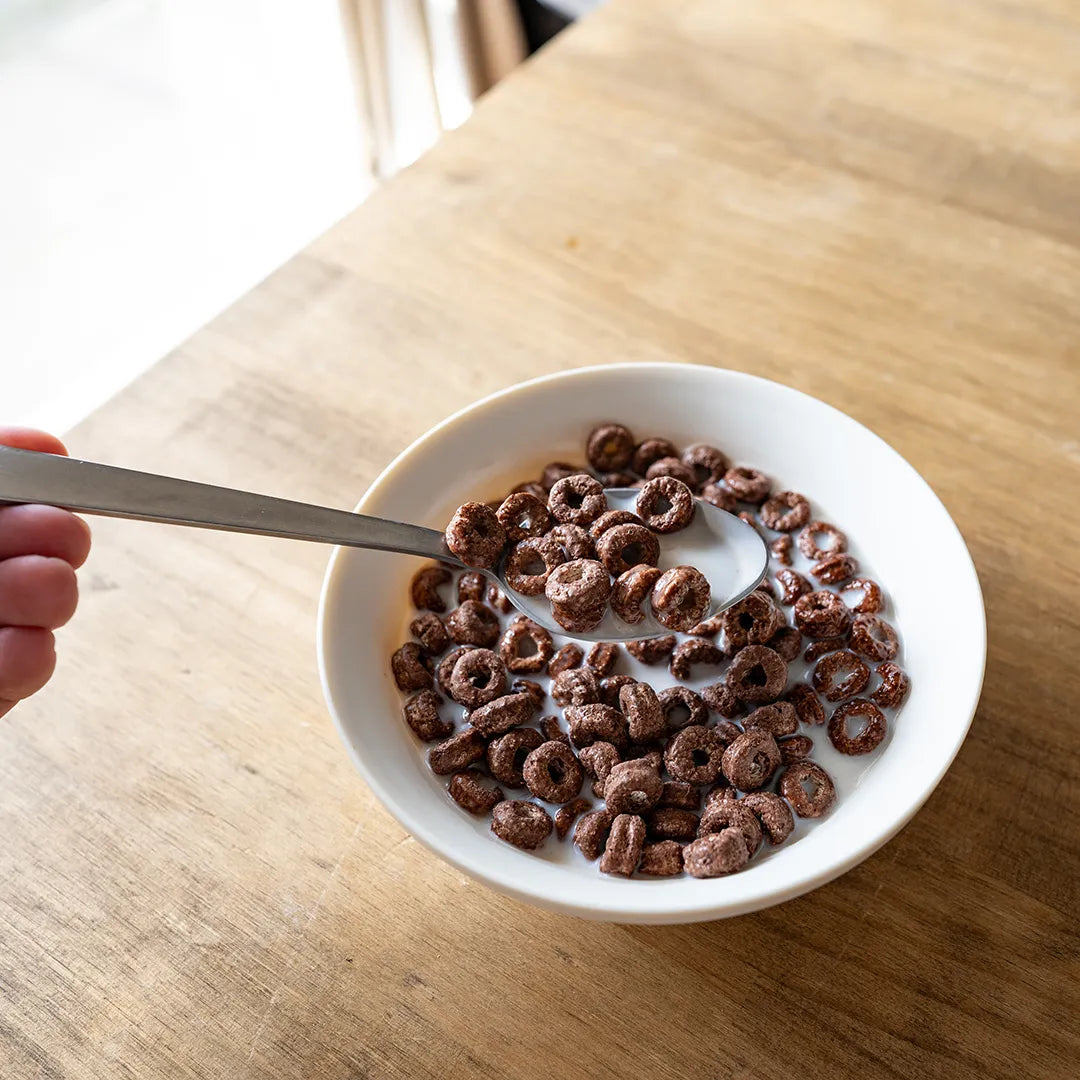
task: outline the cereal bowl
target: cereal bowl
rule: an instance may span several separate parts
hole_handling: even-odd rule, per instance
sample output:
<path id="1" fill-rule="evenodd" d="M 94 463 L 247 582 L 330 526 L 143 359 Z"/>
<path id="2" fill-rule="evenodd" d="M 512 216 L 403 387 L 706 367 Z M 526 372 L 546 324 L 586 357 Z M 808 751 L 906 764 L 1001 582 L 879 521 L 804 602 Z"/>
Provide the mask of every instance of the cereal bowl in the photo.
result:
<path id="1" fill-rule="evenodd" d="M 738 463 L 750 464 L 774 477 L 778 487 L 807 493 L 819 515 L 843 528 L 853 540 L 851 549 L 885 587 L 903 644 L 903 660 L 912 688 L 883 745 L 865 757 L 843 760 L 826 746 L 827 768 L 834 772 L 839 799 L 829 816 L 801 826 L 793 838 L 734 875 L 703 880 L 687 876 L 653 879 L 604 876 L 569 844 L 552 838 L 535 854 L 505 844 L 491 833 L 488 819 L 471 817 L 448 800 L 445 779 L 429 771 L 423 746 L 401 720 L 401 697 L 389 672 L 388 657 L 407 637 L 409 580 L 421 563 L 413 558 L 357 549 L 335 549 L 325 578 L 318 617 L 317 646 L 321 678 L 331 714 L 354 762 L 382 803 L 415 838 L 463 872 L 507 895 L 564 914 L 618 922 L 675 923 L 728 917 L 782 902 L 830 881 L 874 852 L 910 820 L 940 780 L 965 738 L 979 697 L 985 657 L 985 618 L 978 580 L 964 542 L 943 505 L 910 465 L 872 432 L 837 410 L 796 390 L 742 373 L 695 365 L 633 364 L 579 369 L 519 384 L 479 401 L 433 428 L 391 462 L 357 506 L 365 513 L 442 528 L 460 502 L 495 497 L 551 460 L 581 460 L 584 436 L 597 421 L 618 419 L 641 437 L 660 434 L 682 443 L 713 442 Z M 942 597 L 948 595 L 949 618 L 941 618 Z M 826 741 L 821 728 L 814 728 L 815 743 Z"/>

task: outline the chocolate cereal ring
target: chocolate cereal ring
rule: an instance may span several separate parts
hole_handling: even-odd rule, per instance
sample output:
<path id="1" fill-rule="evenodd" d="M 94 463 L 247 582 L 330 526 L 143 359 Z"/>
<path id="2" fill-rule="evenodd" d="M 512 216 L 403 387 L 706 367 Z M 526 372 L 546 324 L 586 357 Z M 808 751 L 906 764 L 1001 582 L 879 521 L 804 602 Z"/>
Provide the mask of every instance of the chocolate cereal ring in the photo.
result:
<path id="1" fill-rule="evenodd" d="M 671 808 L 656 808 L 646 816 L 647 833 L 651 837 L 668 840 L 689 840 L 696 836 L 700 825 L 700 816 L 690 810 Z"/>
<path id="2" fill-rule="evenodd" d="M 820 638 L 812 641 L 803 654 L 803 659 L 808 663 L 813 663 L 825 655 L 846 649 L 847 641 L 845 637 Z"/>
<path id="3" fill-rule="evenodd" d="M 853 620 L 850 633 L 851 647 L 857 652 L 875 661 L 886 661 L 893 660 L 898 652 L 899 644 L 895 631 L 887 622 L 876 615 L 857 615 Z"/>
<path id="4" fill-rule="evenodd" d="M 837 637 L 846 633 L 851 621 L 851 615 L 847 606 L 839 596 L 829 591 L 821 590 L 808 593 L 798 598 L 793 608 L 795 625 L 806 635 L 815 638 Z"/>
<path id="5" fill-rule="evenodd" d="M 640 816 L 624 813 L 616 816 L 612 823 L 599 868 L 602 873 L 629 877 L 636 869 L 640 860 L 645 840 L 645 824 Z"/>
<path id="6" fill-rule="evenodd" d="M 469 571 L 464 573 L 458 578 L 457 591 L 458 605 L 468 600 L 483 601 L 486 595 L 487 579 L 483 574 L 477 571 Z"/>
<path id="7" fill-rule="evenodd" d="M 559 480 L 551 487 L 548 498 L 548 509 L 557 522 L 586 527 L 607 509 L 607 501 L 600 483 L 587 473 L 579 473 Z"/>
<path id="8" fill-rule="evenodd" d="M 755 469 L 740 466 L 731 468 L 724 474 L 724 482 L 728 489 L 741 501 L 756 504 L 762 503 L 768 496 L 771 488 L 771 482 L 765 474 Z"/>
<path id="9" fill-rule="evenodd" d="M 639 476 L 644 476 L 649 468 L 655 461 L 668 457 L 678 457 L 678 451 L 675 445 L 667 439 L 657 438 L 650 438 L 638 444 L 634 451 L 631 462 L 631 467 Z"/>
<path id="10" fill-rule="evenodd" d="M 511 489 L 510 495 L 525 493 L 533 495 L 543 502 L 546 509 L 547 490 L 538 481 L 524 481 Z"/>
<path id="11" fill-rule="evenodd" d="M 580 792 L 584 777 L 582 766 L 570 747 L 560 739 L 543 743 L 528 754 L 523 767 L 523 774 L 526 786 L 533 795 L 553 803 L 565 803 L 576 797 Z"/>
<path id="12" fill-rule="evenodd" d="M 707 484 L 717 483 L 722 479 L 730 464 L 725 454 L 716 447 L 705 444 L 696 444 L 684 450 L 681 457 L 682 463 L 692 471 L 694 481 L 692 485 L 695 490 L 699 490 Z"/>
<path id="13" fill-rule="evenodd" d="M 451 580 L 452 574 L 444 567 L 436 564 L 423 567 L 412 577 L 410 588 L 410 593 L 413 606 L 420 610 L 442 613 L 446 611 L 446 603 L 439 591 L 440 587 Z"/>
<path id="14" fill-rule="evenodd" d="M 584 613 L 598 606 L 602 610 L 606 606 L 611 590 L 610 578 L 601 563 L 595 560 L 579 559 L 558 566 L 550 573 L 545 589 L 545 595 L 552 605 L 563 607 L 574 613 Z"/>
<path id="15" fill-rule="evenodd" d="M 603 532 L 596 542 L 597 555 L 611 577 L 618 577 L 637 565 L 655 566 L 659 558 L 660 550 L 659 540 L 654 532 L 642 524 L 626 523 L 616 525 Z"/>
<path id="16" fill-rule="evenodd" d="M 634 624 L 644 621 L 645 615 L 641 608 L 642 603 L 649 594 L 662 572 L 654 566 L 638 564 L 618 576 L 611 593 L 610 602 L 612 610 L 619 618 L 628 623 Z"/>
<path id="17" fill-rule="evenodd" d="M 517 542 L 530 537 L 539 537 L 545 534 L 551 526 L 551 516 L 545 502 L 534 494 L 527 492 L 519 492 L 510 494 L 500 505 L 496 516 L 503 527 L 509 541 Z"/>
<path id="18" fill-rule="evenodd" d="M 449 647 L 450 639 L 446 627 L 441 618 L 435 613 L 428 611 L 414 619 L 410 623 L 410 631 L 427 654 L 432 657 L 440 655 Z"/>
<path id="19" fill-rule="evenodd" d="M 675 647 L 676 639 L 674 635 L 664 635 L 659 637 L 623 642 L 627 650 L 638 661 L 647 665 L 653 665 L 664 662 L 669 656 Z"/>
<path id="20" fill-rule="evenodd" d="M 663 784 L 658 771 L 647 762 L 639 759 L 615 764 L 604 778 L 604 796 L 607 807 L 618 814 L 643 814 L 657 804 L 663 792 Z"/>
<path id="21" fill-rule="evenodd" d="M 618 749 L 609 742 L 599 741 L 581 749 L 579 759 L 587 775 L 594 780 L 604 781 L 610 773 L 612 768 L 621 761 Z"/>
<path id="22" fill-rule="evenodd" d="M 628 488 L 636 486 L 638 481 L 634 474 L 628 471 L 615 471 L 613 472 L 605 472 L 599 473 L 598 478 L 605 489 L 617 489 Z"/>
<path id="23" fill-rule="evenodd" d="M 487 739 L 504 733 L 515 727 L 527 723 L 537 707 L 533 696 L 527 693 L 517 693 L 499 697 L 469 712 L 466 718 L 472 727 Z"/>
<path id="24" fill-rule="evenodd" d="M 579 797 L 572 800 L 560 808 L 555 815 L 555 830 L 557 838 L 561 841 L 565 838 L 577 817 L 591 809 L 591 803 L 585 798 Z"/>
<path id="25" fill-rule="evenodd" d="M 692 677 L 692 669 L 694 664 L 719 665 L 725 657 L 724 652 L 709 640 L 701 638 L 689 638 L 677 644 L 672 653 L 669 666 L 672 676 L 680 680 L 688 680 Z"/>
<path id="26" fill-rule="evenodd" d="M 576 667 L 581 664 L 584 654 L 580 646 L 573 643 L 568 643 L 558 649 L 551 658 L 548 664 L 548 674 L 553 678 L 562 672 Z"/>
<path id="27" fill-rule="evenodd" d="M 551 694 L 556 703 L 561 706 L 593 704 L 599 702 L 599 684 L 595 674 L 590 668 L 576 668 L 560 672 L 552 682 Z"/>
<path id="28" fill-rule="evenodd" d="M 627 428 L 617 423 L 607 423 L 598 426 L 591 431 L 586 442 L 586 455 L 591 466 L 599 472 L 607 472 L 625 469 L 631 462 L 635 449 L 633 437 Z"/>
<path id="29" fill-rule="evenodd" d="M 800 722 L 809 726 L 824 724 L 826 719 L 824 708 L 814 691 L 807 684 L 803 683 L 794 686 L 788 693 L 785 699 L 793 705 Z"/>
<path id="30" fill-rule="evenodd" d="M 403 717 L 415 734 L 423 741 L 434 741 L 446 738 L 454 731 L 453 722 L 443 720 L 439 714 L 439 707 L 442 703 L 442 699 L 434 690 L 426 689 L 415 694 L 403 704 Z"/>
<path id="31" fill-rule="evenodd" d="M 723 624 L 723 613 L 719 613 L 702 621 L 688 631 L 691 636 L 705 638 L 713 638 L 721 631 Z"/>
<path id="32" fill-rule="evenodd" d="M 791 567 L 793 560 L 793 543 L 791 537 L 785 534 L 777 537 L 770 542 L 769 546 L 772 557 L 782 566 L 787 567 Z"/>
<path id="33" fill-rule="evenodd" d="M 448 614 L 445 619 L 446 628 L 452 640 L 457 644 L 469 644 L 481 647 L 488 647 L 494 644 L 498 638 L 500 629 L 498 616 L 489 608 L 476 600 L 467 600 Z"/>
<path id="34" fill-rule="evenodd" d="M 810 505 L 805 496 L 795 492 L 785 491 L 773 495 L 764 502 L 760 511 L 762 522 L 770 529 L 786 533 L 802 527 L 808 522 L 810 514 Z"/>
<path id="35" fill-rule="evenodd" d="M 719 877 L 742 869 L 749 859 L 740 833 L 734 829 L 726 829 L 718 833 L 710 833 L 691 842 L 682 850 L 683 866 L 687 874 L 700 879 Z"/>
<path id="36" fill-rule="evenodd" d="M 465 729 L 432 747 L 428 753 L 429 768 L 438 775 L 447 775 L 464 769 L 483 758 L 486 750 L 486 742 L 480 733 L 470 727 Z"/>
<path id="37" fill-rule="evenodd" d="M 504 800 L 504 794 L 498 787 L 490 788 L 484 784 L 482 775 L 474 769 L 466 769 L 453 774 L 447 789 L 449 794 L 454 801 L 469 813 L 479 816 L 483 816 L 491 812 L 497 804 Z"/>
<path id="38" fill-rule="evenodd" d="M 600 679 L 600 699 L 601 703 L 620 709 L 619 695 L 623 686 L 635 685 L 636 681 L 633 677 L 623 674 L 616 674 Z"/>
<path id="39" fill-rule="evenodd" d="M 842 754 L 854 756 L 871 752 L 879 745 L 886 735 L 887 727 L 885 716 L 874 703 L 866 699 L 856 698 L 839 706 L 830 717 L 827 730 L 829 738 L 835 748 Z M 866 719 L 865 726 L 857 735 L 852 736 L 848 733 L 847 722 L 853 717 Z"/>
<path id="40" fill-rule="evenodd" d="M 876 614 L 883 610 L 884 604 L 884 599 L 882 591 L 879 585 L 870 578 L 854 578 L 842 586 L 839 592 L 862 591 L 862 597 L 850 607 L 856 614 Z"/>
<path id="41" fill-rule="evenodd" d="M 610 642 L 598 642 L 590 648 L 586 661 L 587 666 L 593 670 L 598 676 L 605 676 L 611 673 L 619 657 L 620 649 L 618 644 Z"/>
<path id="42" fill-rule="evenodd" d="M 787 662 L 775 651 L 763 645 L 747 645 L 736 654 L 727 675 L 727 685 L 740 701 L 762 704 L 777 700 L 785 690 L 787 678 Z"/>
<path id="43" fill-rule="evenodd" d="M 489 771 L 499 781 L 507 786 L 519 788 L 525 785 L 523 770 L 524 763 L 529 754 L 543 743 L 544 739 L 539 732 L 532 728 L 513 729 L 494 739 L 488 745 L 486 751 L 486 759 Z"/>
<path id="44" fill-rule="evenodd" d="M 453 670 L 458 660 L 467 653 L 475 649 L 471 646 L 461 646 L 453 649 L 440 660 L 436 669 L 435 676 L 437 685 L 442 692 L 453 698 L 451 687 L 451 681 Z"/>
<path id="45" fill-rule="evenodd" d="M 391 656 L 391 671 L 396 684 L 401 691 L 408 691 L 430 689 L 434 684 L 433 673 L 433 662 L 418 642 L 407 642 L 398 648 Z"/>
<path id="46" fill-rule="evenodd" d="M 546 536 L 557 544 L 563 554 L 563 562 L 578 559 L 595 559 L 596 555 L 595 547 L 587 531 L 579 525 L 564 523 L 550 529 Z"/>
<path id="47" fill-rule="evenodd" d="M 536 681 L 520 678 L 512 682 L 510 690 L 513 694 L 522 693 L 526 694 L 532 699 L 534 710 L 539 710 L 543 707 L 546 697 L 546 693 L 541 685 Z"/>
<path id="48" fill-rule="evenodd" d="M 869 698 L 880 707 L 896 707 L 901 704 L 908 691 L 910 684 L 909 676 L 895 663 L 886 661 L 875 669 L 881 680 L 880 684 Z"/>
<path id="49" fill-rule="evenodd" d="M 801 734 L 777 740 L 782 765 L 789 765 L 795 762 L 803 760 L 809 757 L 813 750 L 813 740 L 809 737 Z"/>
<path id="50" fill-rule="evenodd" d="M 497 563 L 507 540 L 506 533 L 494 511 L 483 503 L 467 502 L 458 507 L 445 531 L 445 538 L 448 548 L 465 565 L 482 569 L 490 569 Z"/>
<path id="51" fill-rule="evenodd" d="M 700 796 L 698 791 L 692 784 L 681 781 L 666 781 L 663 785 L 661 796 L 657 808 L 671 808 L 695 811 L 700 807 Z"/>
<path id="52" fill-rule="evenodd" d="M 543 468 L 540 480 L 540 486 L 549 493 L 551 489 L 558 480 L 585 472 L 584 467 L 563 462 L 551 462 Z"/>
<path id="53" fill-rule="evenodd" d="M 569 734 L 562 729 L 558 716 L 550 715 L 541 718 L 539 722 L 540 729 L 544 736 L 545 741 L 550 741 L 561 740 L 569 745 Z"/>
<path id="54" fill-rule="evenodd" d="M 654 617 L 668 629 L 686 631 L 702 620 L 708 610 L 711 594 L 709 583 L 700 571 L 690 566 L 676 566 L 664 572 L 656 582 L 650 595 L 650 604 Z"/>
<path id="55" fill-rule="evenodd" d="M 699 836 L 718 833 L 730 828 L 735 830 L 742 838 L 747 856 L 752 856 L 760 846 L 762 841 L 762 830 L 758 819 L 750 809 L 743 804 L 743 800 L 728 796 L 722 797 L 713 797 L 707 804 L 700 823 Z"/>
<path id="56" fill-rule="evenodd" d="M 829 555 L 843 553 L 847 548 L 847 537 L 843 532 L 834 526 L 825 522 L 815 520 L 806 525 L 798 537 L 798 546 L 803 555 L 812 562 L 820 561 Z M 816 538 L 819 534 L 827 538 L 828 547 L 821 547 Z"/>
<path id="57" fill-rule="evenodd" d="M 646 743 L 663 737 L 667 729 L 666 717 L 657 695 L 651 686 L 646 683 L 636 683 L 619 688 L 619 706 L 626 720 L 630 739 L 637 743 Z"/>
<path id="58" fill-rule="evenodd" d="M 731 649 L 738 649 L 748 644 L 764 644 L 784 625 L 784 616 L 769 597 L 763 593 L 755 591 L 723 612 L 723 625 L 725 644 Z"/>
<path id="59" fill-rule="evenodd" d="M 836 702 L 856 696 L 864 690 L 869 680 L 870 670 L 866 663 L 856 654 L 846 650 L 831 653 L 821 658 L 817 663 L 812 674 L 812 681 L 815 690 L 830 702 Z M 835 680 L 842 675 L 843 677 L 839 683 Z"/>
<path id="60" fill-rule="evenodd" d="M 668 743 L 664 752 L 664 762 L 669 774 L 673 779 L 694 784 L 713 784 L 721 773 L 721 760 L 726 748 L 712 729 L 699 725 L 683 727 Z"/>
<path id="61" fill-rule="evenodd" d="M 508 587 L 522 595 L 535 596 L 543 593 L 551 572 L 566 561 L 561 546 L 549 536 L 521 540 L 512 548 L 505 564 L 505 576 Z"/>
<path id="62" fill-rule="evenodd" d="M 553 651 L 553 642 L 550 633 L 544 628 L 532 620 L 524 616 L 518 616 L 510 622 L 499 643 L 499 655 L 508 670 L 515 673 L 540 673 L 544 670 Z"/>
<path id="63" fill-rule="evenodd" d="M 797 730 L 798 720 L 794 706 L 789 702 L 782 701 L 755 709 L 743 720 L 743 725 L 746 730 L 755 728 L 767 731 L 775 738 L 794 734 Z"/>
<path id="64" fill-rule="evenodd" d="M 810 567 L 810 574 L 823 584 L 839 584 L 848 580 L 858 572 L 858 564 L 854 557 L 845 553 L 830 554 Z"/>
<path id="65" fill-rule="evenodd" d="M 611 742 L 616 748 L 625 747 L 628 742 L 627 724 L 622 714 L 612 707 L 597 703 L 593 704 L 565 706 L 564 716 L 568 724 L 572 743 L 579 748 L 586 747 L 597 741 Z"/>
<path id="66" fill-rule="evenodd" d="M 826 814 L 835 801 L 836 795 L 835 787 L 830 776 L 822 767 L 811 761 L 801 761 L 787 767 L 781 777 L 779 783 L 780 794 L 790 803 L 796 815 L 802 818 L 818 818 Z"/>
<path id="67" fill-rule="evenodd" d="M 494 807 L 492 813 L 493 817 L 491 829 L 500 839 L 526 850 L 533 850 L 541 846 L 553 830 L 553 823 L 551 817 L 542 807 L 530 802 L 511 800 L 504 800 Z"/>
<path id="68" fill-rule="evenodd" d="M 802 645 L 802 635 L 798 628 L 783 626 L 767 642 L 768 646 L 778 653 L 781 657 L 790 663 L 798 658 Z"/>
<path id="69" fill-rule="evenodd" d="M 674 686 L 665 689 L 656 696 L 663 712 L 666 726 L 672 730 L 690 725 L 702 725 L 707 721 L 708 711 L 702 698 L 685 686 Z"/>
<path id="70" fill-rule="evenodd" d="M 626 524 L 632 524 L 643 525 L 644 523 L 637 515 L 629 510 L 607 510 L 589 525 L 588 532 L 589 537 L 595 544 L 604 533 L 617 525 Z"/>
<path id="71" fill-rule="evenodd" d="M 686 485 L 691 491 L 697 486 L 694 470 L 683 463 L 679 457 L 666 457 L 653 462 L 646 471 L 645 475 L 646 481 L 665 478 L 674 479 Z"/>
<path id="72" fill-rule="evenodd" d="M 638 494 L 635 505 L 638 514 L 648 527 L 661 534 L 671 533 L 686 527 L 693 519 L 695 507 L 692 491 L 686 483 L 672 476 L 659 476 L 646 481 Z"/>
<path id="73" fill-rule="evenodd" d="M 677 876 L 683 869 L 682 845 L 672 839 L 644 844 L 637 870 L 639 874 L 657 877 Z"/>
<path id="74" fill-rule="evenodd" d="M 813 588 L 811 584 L 803 575 L 792 569 L 787 568 L 779 570 L 776 576 L 776 580 L 780 590 L 780 600 L 783 605 L 788 606 L 792 605 L 802 596 L 811 592 Z"/>
<path id="75" fill-rule="evenodd" d="M 747 795 L 739 801 L 741 805 L 755 814 L 761 823 L 764 834 L 770 844 L 774 846 L 781 844 L 794 831 L 794 820 L 792 812 L 787 802 L 779 796 L 770 792 L 755 792 Z"/>
<path id="76" fill-rule="evenodd" d="M 507 682 L 505 666 L 501 658 L 489 649 L 475 647 L 462 654 L 455 663 L 450 676 L 448 691 L 453 700 L 470 710 L 480 708 L 506 693 Z"/>
<path id="77" fill-rule="evenodd" d="M 752 791 L 762 787 L 768 782 L 780 763 L 779 750 L 773 737 L 767 730 L 750 729 L 730 744 L 724 751 L 722 761 L 722 773 L 732 786 L 742 791 Z"/>
<path id="78" fill-rule="evenodd" d="M 605 807 L 585 814 L 578 820 L 574 830 L 573 842 L 588 860 L 594 861 L 600 857 L 604 850 L 615 815 Z"/>
<path id="79" fill-rule="evenodd" d="M 730 688 L 721 682 L 704 687 L 700 695 L 710 711 L 731 720 L 743 711 L 743 705 Z"/>
<path id="80" fill-rule="evenodd" d="M 737 506 L 737 500 L 735 494 L 718 483 L 707 483 L 699 494 L 702 499 L 714 506 L 729 513 L 735 513 Z"/>

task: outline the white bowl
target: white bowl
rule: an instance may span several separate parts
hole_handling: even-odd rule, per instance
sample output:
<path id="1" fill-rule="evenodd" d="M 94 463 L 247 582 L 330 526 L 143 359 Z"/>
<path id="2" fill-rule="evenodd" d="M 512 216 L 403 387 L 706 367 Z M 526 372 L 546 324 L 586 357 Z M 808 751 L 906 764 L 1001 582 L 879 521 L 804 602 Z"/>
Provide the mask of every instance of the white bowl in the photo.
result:
<path id="1" fill-rule="evenodd" d="M 659 434 L 685 444 L 702 440 L 720 446 L 736 461 L 763 469 L 785 488 L 807 493 L 817 513 L 845 530 L 888 594 L 913 687 L 885 743 L 837 780 L 839 799 L 830 815 L 740 873 L 716 880 L 611 878 L 552 838 L 545 847 L 560 850 L 543 858 L 496 840 L 483 820 L 475 820 L 448 802 L 442 781 L 429 772 L 423 750 L 400 717 L 400 698 L 388 671 L 388 657 L 404 638 L 408 580 L 419 564 L 409 557 L 355 549 L 334 550 L 320 601 L 317 648 L 324 689 L 336 725 L 358 768 L 384 805 L 413 836 L 462 871 L 508 895 L 552 910 L 617 922 L 668 923 L 713 919 L 748 912 L 800 895 L 840 875 L 879 848 L 910 819 L 940 781 L 966 735 L 980 694 L 985 657 L 985 617 L 979 584 L 966 546 L 945 508 L 912 467 L 867 428 L 820 401 L 778 384 L 732 371 L 691 365 L 633 364 L 580 369 L 523 383 L 479 401 L 430 430 L 389 465 L 357 506 L 362 512 L 441 528 L 456 506 L 467 498 L 494 496 L 552 459 L 583 460 L 583 437 L 597 420 L 619 419 L 641 438 Z"/>

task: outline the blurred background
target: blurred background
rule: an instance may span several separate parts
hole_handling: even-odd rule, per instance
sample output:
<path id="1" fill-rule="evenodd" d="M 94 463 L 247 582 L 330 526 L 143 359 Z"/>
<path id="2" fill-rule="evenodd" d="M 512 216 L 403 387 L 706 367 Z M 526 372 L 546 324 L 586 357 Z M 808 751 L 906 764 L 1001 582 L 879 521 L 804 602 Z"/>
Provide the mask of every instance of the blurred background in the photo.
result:
<path id="1" fill-rule="evenodd" d="M 445 131 L 465 121 L 479 96 L 598 0 L 0 0 L 0 367 L 4 421 L 65 431 L 366 198 L 377 184 L 409 165 Z"/>

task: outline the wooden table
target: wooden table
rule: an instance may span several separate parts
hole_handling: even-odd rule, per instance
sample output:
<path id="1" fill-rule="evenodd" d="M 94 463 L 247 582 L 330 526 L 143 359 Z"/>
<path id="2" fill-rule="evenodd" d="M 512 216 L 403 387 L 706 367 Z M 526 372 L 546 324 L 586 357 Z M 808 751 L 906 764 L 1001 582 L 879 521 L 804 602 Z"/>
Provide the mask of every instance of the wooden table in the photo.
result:
<path id="1" fill-rule="evenodd" d="M 591 925 L 525 908 L 467 881 L 408 838 L 358 780 L 330 725 L 318 689 L 311 630 L 326 551 L 293 543 L 99 521 L 78 619 L 62 635 L 62 663 L 51 688 L 5 720 L 0 751 L 0 1072 L 7 1078 L 211 1078 L 948 1077 L 1064 1079 L 1077 1068 L 1080 769 L 1080 503 L 1080 8 L 1066 0 L 769 0 L 614 0 L 501 85 L 464 127 L 76 430 L 69 443 L 81 455 L 348 506 L 389 458 L 448 411 L 520 378 L 584 363 L 679 359 L 749 370 L 811 391 L 870 425 L 917 466 L 943 498 L 969 542 L 986 592 L 991 643 L 984 696 L 969 739 L 934 797 L 897 839 L 838 882 L 779 908 L 718 924 L 664 928 Z"/>

